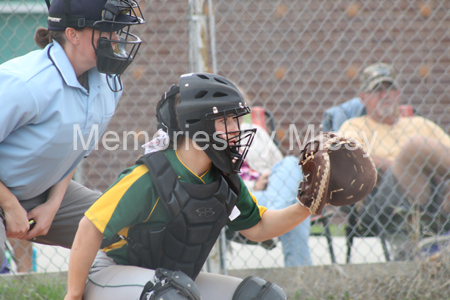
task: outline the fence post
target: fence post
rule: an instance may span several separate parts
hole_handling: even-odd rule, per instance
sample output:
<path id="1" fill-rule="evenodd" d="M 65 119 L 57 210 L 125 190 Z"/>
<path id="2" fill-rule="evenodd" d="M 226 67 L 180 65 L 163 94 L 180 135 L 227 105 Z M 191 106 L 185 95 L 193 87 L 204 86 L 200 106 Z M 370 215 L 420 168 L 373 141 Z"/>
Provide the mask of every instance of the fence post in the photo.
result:
<path id="1" fill-rule="evenodd" d="M 208 55 L 206 39 L 207 31 L 206 20 L 206 16 L 203 11 L 204 9 L 204 0 L 189 0 L 189 63 L 191 72 L 208 72 Z"/>

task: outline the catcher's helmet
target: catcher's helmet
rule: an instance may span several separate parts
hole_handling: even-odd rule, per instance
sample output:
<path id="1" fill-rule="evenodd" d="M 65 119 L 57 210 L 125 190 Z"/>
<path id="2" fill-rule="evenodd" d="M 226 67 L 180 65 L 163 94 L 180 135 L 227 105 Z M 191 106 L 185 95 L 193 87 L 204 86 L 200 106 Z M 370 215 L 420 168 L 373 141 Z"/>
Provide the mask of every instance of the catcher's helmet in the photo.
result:
<path id="1" fill-rule="evenodd" d="M 244 101 L 242 95 L 236 86 L 228 80 L 215 74 L 200 73 L 184 74 L 180 77 L 179 86 L 172 86 L 170 90 L 163 95 L 157 106 L 157 118 L 159 123 L 158 127 L 168 132 L 172 141 L 176 143 L 176 136 L 181 135 L 191 138 L 202 148 L 217 168 L 227 174 L 238 173 L 252 142 L 256 129 L 240 130 L 239 117 L 250 113 L 250 109 Z M 236 118 L 239 131 L 226 131 L 226 138 L 216 132 L 215 123 L 216 119 L 225 119 L 231 117 Z M 180 102 L 175 105 L 175 95 L 180 93 Z"/>
<path id="2" fill-rule="evenodd" d="M 61 31 L 68 27 L 79 29 L 86 27 L 92 28 L 100 33 L 99 37 L 96 44 L 94 42 L 94 32 L 92 36 L 92 42 L 97 58 L 97 68 L 99 72 L 114 76 L 118 78 L 130 64 L 136 55 L 142 41 L 139 37 L 130 32 L 130 26 L 145 23 L 144 18 L 138 3 L 134 0 L 54 0 L 50 5 L 50 0 L 46 0 L 49 7 L 48 26 L 49 30 Z M 117 80 L 120 88 L 109 87 L 117 91 L 122 89 L 120 80 Z M 102 32 L 109 32 L 108 37 L 101 36 Z M 115 43 L 115 49 L 113 49 L 111 43 Z M 115 31 L 119 39 L 115 38 Z"/>

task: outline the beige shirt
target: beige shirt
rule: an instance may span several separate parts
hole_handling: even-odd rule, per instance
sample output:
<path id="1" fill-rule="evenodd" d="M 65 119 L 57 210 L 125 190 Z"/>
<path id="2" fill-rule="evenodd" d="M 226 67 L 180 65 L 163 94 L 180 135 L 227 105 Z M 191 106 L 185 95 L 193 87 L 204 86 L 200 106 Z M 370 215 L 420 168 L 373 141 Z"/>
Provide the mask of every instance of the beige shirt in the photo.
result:
<path id="1" fill-rule="evenodd" d="M 401 117 L 395 125 L 389 125 L 380 123 L 367 116 L 361 116 L 363 117 L 353 118 L 346 121 L 339 130 L 339 134 L 353 137 L 360 141 L 371 156 L 375 155 L 383 159 L 385 158 L 394 159 L 398 156 L 405 142 L 414 136 L 422 136 L 441 141 L 442 144 L 450 147 L 450 137 L 437 125 L 431 121 L 419 116 L 409 117 Z"/>

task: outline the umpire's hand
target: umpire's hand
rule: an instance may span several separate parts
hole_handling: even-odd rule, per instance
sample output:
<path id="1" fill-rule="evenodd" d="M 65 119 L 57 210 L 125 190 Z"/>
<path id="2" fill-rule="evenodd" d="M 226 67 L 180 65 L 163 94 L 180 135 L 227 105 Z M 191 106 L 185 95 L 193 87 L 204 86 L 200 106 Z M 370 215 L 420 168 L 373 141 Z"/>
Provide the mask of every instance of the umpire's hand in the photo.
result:
<path id="1" fill-rule="evenodd" d="M 16 238 L 23 239 L 27 233 L 29 229 L 29 222 L 26 210 L 21 206 L 19 202 L 16 197 L 15 201 L 9 201 L 8 204 L 10 205 L 3 205 L 2 209 L 4 214 L 3 219 L 5 224 L 6 230 L 6 238 Z"/>

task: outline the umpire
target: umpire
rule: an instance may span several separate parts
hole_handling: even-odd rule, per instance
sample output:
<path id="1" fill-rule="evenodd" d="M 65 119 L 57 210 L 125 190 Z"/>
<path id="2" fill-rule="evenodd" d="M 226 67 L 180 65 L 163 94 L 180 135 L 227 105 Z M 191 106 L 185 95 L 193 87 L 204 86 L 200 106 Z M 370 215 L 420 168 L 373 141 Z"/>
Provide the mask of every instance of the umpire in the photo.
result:
<path id="1" fill-rule="evenodd" d="M 106 128 L 122 95 L 120 75 L 131 62 L 136 54 L 141 42 L 138 37 L 129 33 L 129 26 L 144 23 L 139 7 L 134 1 L 78 0 L 46 0 L 49 10 L 48 29 L 40 28 L 36 31 L 35 42 L 43 49 L 31 52 L 24 56 L 13 59 L 0 66 L 0 216 L 0 263 L 4 258 L 4 246 L 7 238 L 17 238 L 70 248 L 80 219 L 93 202 L 98 198 L 99 194 L 71 180 L 77 165 L 94 148 L 94 140 L 88 145 L 84 144 L 89 138 L 92 130 L 96 130 L 101 135 Z M 122 51 L 116 55 L 111 46 L 118 46 Z M 36 225 L 30 228 L 31 219 Z M 120 31 L 127 25 L 128 30 Z"/>

